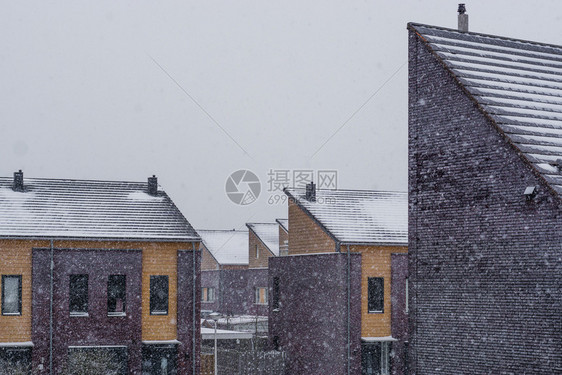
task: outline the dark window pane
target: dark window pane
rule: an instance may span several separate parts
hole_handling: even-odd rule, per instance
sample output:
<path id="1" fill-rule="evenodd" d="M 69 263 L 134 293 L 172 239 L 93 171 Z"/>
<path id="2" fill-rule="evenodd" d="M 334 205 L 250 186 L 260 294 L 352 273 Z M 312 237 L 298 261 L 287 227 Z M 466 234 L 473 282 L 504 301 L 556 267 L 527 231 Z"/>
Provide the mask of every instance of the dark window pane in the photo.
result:
<path id="1" fill-rule="evenodd" d="M 168 276 L 150 276 L 150 313 L 154 315 L 168 315 Z"/>
<path id="2" fill-rule="evenodd" d="M 272 308 L 274 309 L 278 309 L 279 307 L 279 301 L 280 295 L 279 297 L 280 291 L 280 278 L 278 277 L 274 277 L 273 280 L 273 287 L 272 294 L 273 292 L 272 301 Z"/>
<path id="3" fill-rule="evenodd" d="M 70 313 L 87 313 L 88 309 L 88 275 L 70 275 L 69 290 L 69 295 Z"/>
<path id="4" fill-rule="evenodd" d="M 384 308 L 384 278 L 368 278 L 368 312 L 383 312 Z"/>
<path id="5" fill-rule="evenodd" d="M 2 275 L 2 315 L 21 315 L 22 283 L 22 275 Z"/>
<path id="6" fill-rule="evenodd" d="M 110 275 L 108 278 L 108 286 L 107 290 L 108 298 L 108 313 L 119 314 L 125 312 L 126 302 L 126 275 Z"/>

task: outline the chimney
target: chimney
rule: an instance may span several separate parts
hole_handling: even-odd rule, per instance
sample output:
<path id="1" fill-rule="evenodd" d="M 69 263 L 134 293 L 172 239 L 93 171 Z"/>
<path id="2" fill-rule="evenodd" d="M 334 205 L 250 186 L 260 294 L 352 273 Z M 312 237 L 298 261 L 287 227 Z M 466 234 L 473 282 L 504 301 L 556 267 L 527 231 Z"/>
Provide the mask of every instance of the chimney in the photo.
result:
<path id="1" fill-rule="evenodd" d="M 157 178 L 154 174 L 153 176 L 148 178 L 148 194 L 153 196 L 157 196 L 158 190 L 158 185 Z"/>
<path id="2" fill-rule="evenodd" d="M 468 32 L 468 14 L 466 14 L 466 10 L 464 2 L 458 5 L 458 14 L 459 12 L 458 19 L 458 31 L 461 32 Z"/>
<path id="3" fill-rule="evenodd" d="M 316 200 L 316 187 L 314 183 L 315 182 L 310 182 L 310 183 L 306 185 L 306 192 L 305 199 L 311 202 L 315 202 Z"/>
<path id="4" fill-rule="evenodd" d="M 23 178 L 23 174 L 22 170 L 19 170 L 19 172 L 14 172 L 14 176 L 12 189 L 15 191 L 19 192 L 23 192 L 24 191 Z"/>

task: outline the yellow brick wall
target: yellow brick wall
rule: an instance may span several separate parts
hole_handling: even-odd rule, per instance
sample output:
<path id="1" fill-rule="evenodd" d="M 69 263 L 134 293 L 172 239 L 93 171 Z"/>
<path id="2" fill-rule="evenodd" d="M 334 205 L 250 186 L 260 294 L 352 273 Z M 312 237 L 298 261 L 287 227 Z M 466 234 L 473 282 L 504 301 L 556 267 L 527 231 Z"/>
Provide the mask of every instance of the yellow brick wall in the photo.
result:
<path id="1" fill-rule="evenodd" d="M 249 234 L 249 268 L 268 268 L 268 261 L 269 257 L 274 256 L 252 231 L 250 229 Z M 259 257 L 256 257 L 256 245 L 258 248 Z"/>
<path id="2" fill-rule="evenodd" d="M 279 225 L 279 246 L 281 250 L 285 244 L 285 240 L 286 241 L 288 242 L 289 238 L 288 233 L 283 229 L 281 225 Z"/>
<path id="3" fill-rule="evenodd" d="M 289 232 L 288 236 L 289 240 L 289 254 L 319 253 L 332 252 L 336 251 L 335 243 L 333 239 L 311 218 L 297 205 L 289 200 Z"/>
<path id="4" fill-rule="evenodd" d="M 360 252 L 362 256 L 361 295 L 361 316 L 362 326 L 361 333 L 362 337 L 382 337 L 391 335 L 391 253 L 407 253 L 407 247 L 403 246 L 350 246 L 351 252 Z M 368 313 L 368 277 L 384 277 L 384 313 Z M 342 246 L 341 252 L 347 251 L 346 247 Z"/>
<path id="5" fill-rule="evenodd" d="M 177 254 L 180 249 L 189 250 L 193 247 L 190 243 L 138 242 L 98 241 L 63 241 L 54 241 L 54 248 L 110 249 L 142 249 L 142 340 L 167 340 L 176 339 L 177 315 Z M 31 341 L 31 300 L 32 248 L 47 248 L 51 245 L 48 241 L 12 240 L 0 240 L 0 274 L 22 275 L 22 316 L 0 316 L 0 342 L 16 342 Z M 167 275 L 169 279 L 169 307 L 167 316 L 150 315 L 150 275 Z M 199 249 L 198 243 L 195 249 Z"/>
<path id="6" fill-rule="evenodd" d="M 201 258 L 201 270 L 218 270 L 219 266 L 217 262 L 204 245 L 201 246 L 202 249 Z"/>
<path id="7" fill-rule="evenodd" d="M 31 287 L 32 277 L 32 247 L 44 247 L 49 246 L 49 242 L 43 241 L 7 240 L 0 240 L 0 275 L 22 275 L 22 314 L 19 316 L 4 316 L 0 315 L 0 342 L 26 342 L 31 341 L 31 309 L 32 291 Z"/>

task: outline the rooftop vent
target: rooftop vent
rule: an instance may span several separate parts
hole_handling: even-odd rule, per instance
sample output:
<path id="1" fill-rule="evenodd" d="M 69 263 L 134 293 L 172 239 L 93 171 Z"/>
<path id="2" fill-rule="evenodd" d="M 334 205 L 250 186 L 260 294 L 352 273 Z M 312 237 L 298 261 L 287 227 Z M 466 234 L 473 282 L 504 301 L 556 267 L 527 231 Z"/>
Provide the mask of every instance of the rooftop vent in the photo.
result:
<path id="1" fill-rule="evenodd" d="M 148 194 L 153 196 L 157 196 L 158 190 L 158 185 L 157 178 L 154 174 L 153 176 L 148 178 Z"/>
<path id="2" fill-rule="evenodd" d="M 561 158 L 554 161 L 549 163 L 549 164 L 557 169 L 559 173 L 562 173 L 562 158 Z"/>
<path id="3" fill-rule="evenodd" d="M 530 201 L 534 199 L 537 194 L 537 190 L 536 186 L 529 186 L 525 188 L 524 194 L 526 197 L 527 201 Z"/>
<path id="4" fill-rule="evenodd" d="M 310 183 L 306 185 L 306 190 L 305 199 L 311 202 L 315 202 L 316 200 L 316 187 L 314 183 L 315 182 L 310 182 Z"/>
<path id="5" fill-rule="evenodd" d="M 19 172 L 14 172 L 14 176 L 12 188 L 14 191 L 23 192 L 24 190 L 23 178 L 23 174 L 22 170 L 17 171 Z"/>
<path id="6" fill-rule="evenodd" d="M 458 31 L 461 32 L 468 32 L 468 14 L 466 14 L 466 8 L 464 3 L 460 3 L 458 7 Z"/>

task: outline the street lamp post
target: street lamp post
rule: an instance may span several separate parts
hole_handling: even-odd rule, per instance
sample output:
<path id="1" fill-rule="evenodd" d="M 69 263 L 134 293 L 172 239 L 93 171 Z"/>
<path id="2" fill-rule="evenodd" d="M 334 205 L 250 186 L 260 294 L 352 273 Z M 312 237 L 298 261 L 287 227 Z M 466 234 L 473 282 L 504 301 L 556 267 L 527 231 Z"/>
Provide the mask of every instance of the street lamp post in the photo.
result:
<path id="1" fill-rule="evenodd" d="M 215 312 L 214 312 L 209 315 L 214 322 L 214 375 L 218 375 L 217 356 L 217 322 L 220 318 L 220 314 Z"/>

